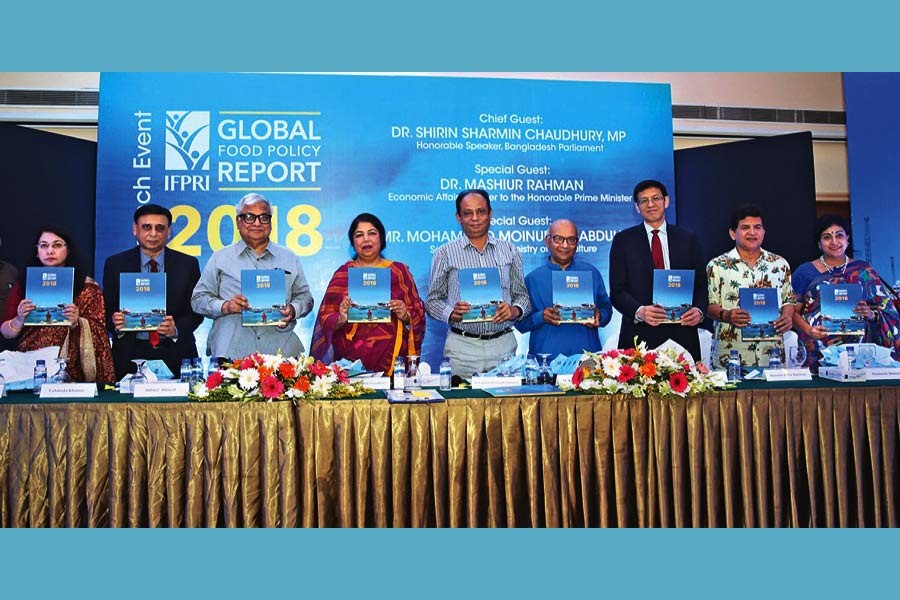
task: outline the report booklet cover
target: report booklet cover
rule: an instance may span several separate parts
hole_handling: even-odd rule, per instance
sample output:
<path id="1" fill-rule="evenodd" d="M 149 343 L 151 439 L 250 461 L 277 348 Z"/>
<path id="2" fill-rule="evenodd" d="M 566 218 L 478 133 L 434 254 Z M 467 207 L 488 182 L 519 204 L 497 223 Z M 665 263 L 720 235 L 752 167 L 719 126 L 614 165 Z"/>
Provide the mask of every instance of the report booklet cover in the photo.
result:
<path id="1" fill-rule="evenodd" d="M 165 272 L 147 273 L 120 273 L 120 290 L 119 307 L 125 318 L 125 324 L 121 331 L 155 331 L 165 318 L 166 310 L 166 276 Z"/>
<path id="2" fill-rule="evenodd" d="M 595 314 L 595 307 L 593 295 L 593 280 L 591 271 L 552 271 L 552 295 L 554 307 L 560 312 L 561 324 L 578 324 L 593 323 Z"/>
<path id="3" fill-rule="evenodd" d="M 692 307 L 694 282 L 694 270 L 674 270 L 656 269 L 654 273 L 653 303 L 663 308 L 666 312 L 666 319 L 663 323 L 677 323 L 683 314 Z"/>
<path id="4" fill-rule="evenodd" d="M 283 317 L 280 311 L 284 309 L 286 302 L 286 281 L 284 271 L 276 269 L 270 270 L 241 270 L 241 293 L 247 300 L 250 306 L 242 311 L 242 325 L 255 327 L 264 326 L 279 326 Z"/>
<path id="5" fill-rule="evenodd" d="M 740 308 L 750 313 L 751 322 L 741 330 L 742 341 L 761 341 L 778 339 L 778 335 L 775 330 L 774 322 L 780 315 L 777 292 L 776 288 L 739 288 L 739 302 Z"/>
<path id="6" fill-rule="evenodd" d="M 36 307 L 25 319 L 24 326 L 70 326 L 71 322 L 63 316 L 63 310 L 65 306 L 73 303 L 73 287 L 74 267 L 28 267 L 26 273 L 26 284 L 25 297 L 33 301 Z"/>
<path id="7" fill-rule="evenodd" d="M 496 313 L 499 304 L 503 299 L 498 268 L 493 267 L 487 268 L 464 268 L 458 270 L 460 301 L 469 303 L 471 309 L 462 316 L 462 322 L 478 322 L 491 321 Z"/>
<path id="8" fill-rule="evenodd" d="M 348 271 L 348 293 L 351 303 L 348 313 L 348 322 L 355 323 L 385 323 L 390 322 L 390 310 L 388 304 L 391 294 L 391 272 L 389 268 L 360 268 L 350 267 Z"/>
<path id="9" fill-rule="evenodd" d="M 819 285 L 820 297 L 820 310 L 822 318 L 820 325 L 826 328 L 831 335 L 861 336 L 865 334 L 865 325 L 862 319 L 853 312 L 856 304 L 862 300 L 862 287 L 857 283 L 828 284 L 824 283 Z"/>

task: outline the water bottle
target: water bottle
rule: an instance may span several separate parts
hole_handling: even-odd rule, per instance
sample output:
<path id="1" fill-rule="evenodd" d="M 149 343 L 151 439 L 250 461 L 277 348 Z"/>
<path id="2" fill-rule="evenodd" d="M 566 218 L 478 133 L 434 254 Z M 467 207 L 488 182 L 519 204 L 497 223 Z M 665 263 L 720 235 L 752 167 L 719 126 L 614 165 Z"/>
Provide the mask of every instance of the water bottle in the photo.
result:
<path id="1" fill-rule="evenodd" d="M 192 383 L 192 376 L 193 370 L 191 360 L 192 359 L 186 358 L 181 361 L 180 376 L 180 382 L 185 383 Z"/>
<path id="2" fill-rule="evenodd" d="M 781 353 L 780 348 L 776 347 L 770 348 L 770 354 L 768 368 L 771 370 L 778 370 L 782 369 L 782 364 Z"/>
<path id="3" fill-rule="evenodd" d="M 846 349 L 847 358 L 848 362 L 848 369 L 855 369 L 855 360 L 856 356 L 855 347 L 849 345 Z"/>
<path id="4" fill-rule="evenodd" d="M 727 378 L 729 383 L 736 383 L 741 381 L 741 364 L 739 352 L 738 350 L 731 350 L 728 361 L 727 370 Z"/>
<path id="5" fill-rule="evenodd" d="M 441 363 L 439 372 L 440 376 L 439 383 L 439 389 L 442 391 L 447 391 L 452 389 L 452 367 L 450 359 L 448 357 L 444 357 Z"/>
<path id="6" fill-rule="evenodd" d="M 192 383 L 197 383 L 205 381 L 202 360 L 200 357 L 192 358 Z"/>
<path id="7" fill-rule="evenodd" d="M 393 374 L 393 390 L 404 390 L 405 386 L 405 375 L 406 367 L 404 359 L 398 356 L 394 363 Z"/>
<path id="8" fill-rule="evenodd" d="M 38 359 L 34 368 L 33 381 L 33 391 L 35 395 L 40 394 L 41 389 L 41 385 L 47 382 L 47 369 L 45 359 Z"/>

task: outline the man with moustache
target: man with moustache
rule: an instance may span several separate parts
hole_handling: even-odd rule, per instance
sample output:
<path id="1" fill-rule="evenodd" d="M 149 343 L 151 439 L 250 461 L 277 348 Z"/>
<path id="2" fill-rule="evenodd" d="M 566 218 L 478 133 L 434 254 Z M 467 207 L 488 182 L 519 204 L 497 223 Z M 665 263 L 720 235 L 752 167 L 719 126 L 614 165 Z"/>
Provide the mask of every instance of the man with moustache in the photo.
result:
<path id="1" fill-rule="evenodd" d="M 459 193 L 456 199 L 456 217 L 465 235 L 438 248 L 433 255 L 426 311 L 432 318 L 449 324 L 450 330 L 445 341 L 444 356 L 451 358 L 453 375 L 469 378 L 474 373 L 482 373 L 497 366 L 499 357 L 505 353 L 516 351 L 517 343 L 513 330 L 514 323 L 530 312 L 530 303 L 525 285 L 522 260 L 514 245 L 488 234 L 492 215 L 488 192 L 478 189 L 470 189 Z M 462 318 L 471 306 L 460 298 L 458 270 L 464 268 L 479 268 L 498 267 L 503 298 L 492 320 L 487 322 L 462 323 Z"/>
<path id="2" fill-rule="evenodd" d="M 588 351 L 595 352 L 603 349 L 597 329 L 608 324 L 612 315 L 612 306 L 606 291 L 602 276 L 596 267 L 575 257 L 579 238 L 576 224 L 569 219 L 558 219 L 551 224 L 544 240 L 550 254 L 546 262 L 528 274 L 525 280 L 532 309 L 531 314 L 517 323 L 516 328 L 523 333 L 530 332 L 529 353 L 548 353 L 554 356 L 561 354 L 568 356 Z M 552 281 L 554 272 L 589 272 L 592 277 L 592 294 L 595 310 L 593 322 L 585 324 L 579 323 L 568 323 L 561 325 L 560 310 L 554 306 Z"/>
<path id="3" fill-rule="evenodd" d="M 701 361 L 701 350 L 697 327 L 703 320 L 708 303 L 705 266 L 699 241 L 692 232 L 666 222 L 665 210 L 669 205 L 669 197 L 665 185 L 657 180 L 643 180 L 636 185 L 633 192 L 633 200 L 636 211 L 642 218 L 642 224 L 618 232 L 612 241 L 609 262 L 610 296 L 613 305 L 622 315 L 618 348 L 625 349 L 634 347 L 635 337 L 653 349 L 670 338 L 689 351 L 695 361 Z M 674 324 L 664 323 L 667 319 L 665 309 L 653 304 L 654 273 L 656 269 L 694 270 L 694 284 L 692 306 L 681 315 L 679 322 Z"/>
<path id="4" fill-rule="evenodd" d="M 269 240 L 272 229 L 272 209 L 268 200 L 259 194 L 250 193 L 241 198 L 236 207 L 236 224 L 241 240 L 214 253 L 206 265 L 194 290 L 191 302 L 194 311 L 214 320 L 207 344 L 207 354 L 217 359 L 238 359 L 256 352 L 275 355 L 279 350 L 286 356 L 297 356 L 305 350 L 294 330 L 297 319 L 309 313 L 313 306 L 313 299 L 298 258 L 295 253 Z M 287 297 L 285 307 L 281 312 L 283 318 L 281 326 L 242 327 L 242 310 L 250 307 L 247 298 L 241 294 L 241 270 L 276 269 L 285 272 Z"/>
<path id="5" fill-rule="evenodd" d="M 103 275 L 103 290 L 107 327 L 112 335 L 112 353 L 116 380 L 136 371 L 133 359 L 163 360 L 176 377 L 180 375 L 181 360 L 198 356 L 194 332 L 204 319 L 190 309 L 191 294 L 200 276 L 199 264 L 196 258 L 166 247 L 171 234 L 172 214 L 167 208 L 154 204 L 145 204 L 134 212 L 133 234 L 138 246 L 105 259 Z M 120 332 L 125 323 L 125 317 L 120 308 L 120 273 L 146 273 L 166 272 L 166 316 L 156 330 L 151 332 Z"/>

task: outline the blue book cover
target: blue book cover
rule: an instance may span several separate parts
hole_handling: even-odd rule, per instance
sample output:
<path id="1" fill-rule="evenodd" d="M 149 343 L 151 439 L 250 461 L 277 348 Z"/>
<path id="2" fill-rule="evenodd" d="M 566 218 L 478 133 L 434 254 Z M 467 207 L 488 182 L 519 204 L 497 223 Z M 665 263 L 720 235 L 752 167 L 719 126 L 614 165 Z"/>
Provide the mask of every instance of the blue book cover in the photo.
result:
<path id="1" fill-rule="evenodd" d="M 694 270 L 674 270 L 656 269 L 654 273 L 653 303 L 666 311 L 666 323 L 677 323 L 683 314 L 692 307 L 694 282 Z"/>
<path id="2" fill-rule="evenodd" d="M 828 284 L 824 283 L 819 285 L 820 297 L 820 311 L 822 319 L 820 325 L 826 328 L 831 335 L 861 336 L 865 334 L 865 325 L 862 319 L 853 312 L 856 304 L 862 300 L 862 287 L 857 283 Z"/>
<path id="3" fill-rule="evenodd" d="M 25 319 L 24 326 L 70 326 L 71 322 L 63 316 L 63 310 L 65 306 L 73 303 L 73 289 L 74 267 L 28 267 L 26 273 L 26 284 L 25 297 L 33 301 L 36 307 Z"/>
<path id="4" fill-rule="evenodd" d="M 576 324 L 593 323 L 595 314 L 592 273 L 588 271 L 552 271 L 552 295 L 554 307 L 560 312 L 561 324 Z"/>
<path id="5" fill-rule="evenodd" d="M 463 315 L 462 322 L 476 322 L 491 321 L 496 313 L 498 304 L 503 301 L 498 267 L 489 267 L 485 268 L 466 268 L 458 270 L 458 274 L 460 294 L 460 301 L 470 303 L 470 310 Z"/>
<path id="6" fill-rule="evenodd" d="M 270 270 L 241 270 L 241 293 L 247 300 L 250 306 L 242 311 L 242 325 L 255 327 L 262 326 L 275 326 L 282 325 L 281 321 L 284 317 L 281 313 L 286 304 L 286 285 L 285 272 L 277 269 Z"/>
<path id="7" fill-rule="evenodd" d="M 780 315 L 777 292 L 776 288 L 739 288 L 739 306 L 750 314 L 751 322 L 741 330 L 741 337 L 743 341 L 761 341 L 778 339 L 778 335 L 775 330 L 774 322 Z"/>
<path id="8" fill-rule="evenodd" d="M 390 309 L 388 305 L 391 295 L 391 270 L 387 268 L 356 268 L 350 267 L 348 271 L 348 294 L 351 304 L 348 314 L 348 322 L 355 323 L 390 323 Z"/>
<path id="9" fill-rule="evenodd" d="M 120 289 L 119 308 L 125 318 L 125 324 L 121 331 L 152 331 L 157 329 L 164 319 L 166 314 L 166 276 L 165 272 L 149 273 L 120 273 Z"/>

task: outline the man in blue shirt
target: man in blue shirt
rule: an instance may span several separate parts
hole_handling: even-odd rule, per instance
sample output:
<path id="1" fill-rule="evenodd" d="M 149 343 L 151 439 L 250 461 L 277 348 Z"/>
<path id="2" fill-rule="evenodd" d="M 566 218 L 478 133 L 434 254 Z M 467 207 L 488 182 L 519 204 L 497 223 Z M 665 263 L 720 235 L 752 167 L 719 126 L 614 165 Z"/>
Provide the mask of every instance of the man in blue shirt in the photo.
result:
<path id="1" fill-rule="evenodd" d="M 562 354 L 568 356 L 588 351 L 598 351 L 602 348 L 597 329 L 608 324 L 612 315 L 612 307 L 600 272 L 591 264 L 575 259 L 579 239 L 577 226 L 571 220 L 559 219 L 551 224 L 545 241 L 550 255 L 546 263 L 529 273 L 525 280 L 528 290 L 532 308 L 531 314 L 517 323 L 516 328 L 523 333 L 530 332 L 529 353 Z M 596 308 L 593 322 L 585 324 L 568 323 L 562 325 L 560 311 L 554 306 L 552 282 L 554 271 L 588 272 L 592 275 L 593 298 Z"/>

